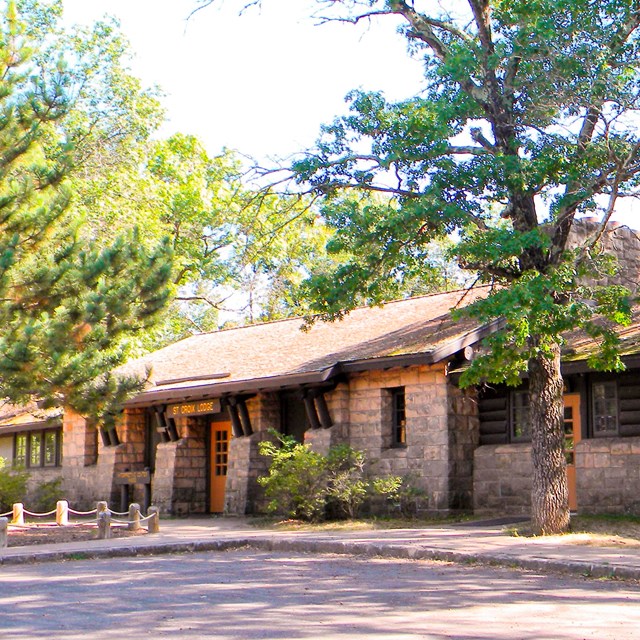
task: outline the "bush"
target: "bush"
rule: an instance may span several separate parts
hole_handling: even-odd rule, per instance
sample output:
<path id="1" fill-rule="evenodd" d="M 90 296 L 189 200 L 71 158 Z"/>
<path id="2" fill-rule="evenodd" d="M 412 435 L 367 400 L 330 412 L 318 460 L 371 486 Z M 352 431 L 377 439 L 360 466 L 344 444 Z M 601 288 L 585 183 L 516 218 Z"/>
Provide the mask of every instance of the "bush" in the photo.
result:
<path id="1" fill-rule="evenodd" d="M 23 501 L 26 493 L 26 487 L 28 478 L 28 474 L 23 471 L 7 468 L 7 464 L 5 459 L 0 457 L 0 512 L 4 513 L 12 509 L 12 504 Z"/>
<path id="2" fill-rule="evenodd" d="M 417 501 L 425 496 L 425 492 L 415 486 L 410 476 L 383 476 L 372 480 L 372 489 L 373 493 L 383 497 L 387 506 L 388 515 L 399 515 L 405 517 L 412 517 L 416 515 L 417 509 Z"/>
<path id="3" fill-rule="evenodd" d="M 308 521 L 320 520 L 324 517 L 327 495 L 327 462 L 325 457 L 313 451 L 306 445 L 300 444 L 293 437 L 277 434 L 280 447 L 271 442 L 261 442 L 259 446 L 260 454 L 271 457 L 271 463 L 268 476 L 259 477 L 258 481 L 265 489 L 266 496 L 271 499 L 268 505 L 269 511 Z"/>
<path id="4" fill-rule="evenodd" d="M 57 501 L 61 499 L 61 488 L 62 478 L 57 478 L 52 480 L 40 483 L 28 497 L 28 509 L 37 512 L 48 512 L 56 508 Z"/>
<path id="5" fill-rule="evenodd" d="M 328 511 L 353 518 L 367 496 L 368 482 L 363 479 L 364 454 L 346 445 L 331 447 L 326 456 L 312 451 L 308 445 L 300 444 L 294 438 L 276 433 L 277 442 L 260 442 L 260 453 L 271 458 L 269 474 L 258 479 L 270 501 L 268 507 L 269 511 L 308 521 L 317 521 L 325 519 Z"/>
<path id="6" fill-rule="evenodd" d="M 365 478 L 365 454 L 344 444 L 331 447 L 326 456 L 313 451 L 306 445 L 298 443 L 294 438 L 272 431 L 277 442 L 262 442 L 259 446 L 260 453 L 271 458 L 268 475 L 260 477 L 257 482 L 264 487 L 269 502 L 267 508 L 271 512 L 306 521 L 323 521 L 327 516 L 355 518 L 366 501 L 377 496 L 382 498 L 388 515 L 408 517 L 416 515 L 418 500 L 424 496 L 425 492 L 417 488 L 409 476 L 387 476 L 370 479 Z"/>
<path id="7" fill-rule="evenodd" d="M 330 449 L 327 456 L 327 465 L 329 474 L 327 494 L 334 506 L 338 514 L 352 518 L 356 517 L 368 494 L 369 482 L 364 479 L 364 471 L 365 457 L 363 452 L 355 450 L 347 445 L 338 445 Z"/>

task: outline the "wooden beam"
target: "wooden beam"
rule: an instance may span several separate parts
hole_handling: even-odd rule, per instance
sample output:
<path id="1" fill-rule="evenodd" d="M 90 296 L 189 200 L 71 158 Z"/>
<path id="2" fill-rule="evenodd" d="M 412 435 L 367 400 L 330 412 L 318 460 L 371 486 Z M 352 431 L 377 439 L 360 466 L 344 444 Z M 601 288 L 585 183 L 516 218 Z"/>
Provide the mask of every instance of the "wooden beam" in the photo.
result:
<path id="1" fill-rule="evenodd" d="M 315 398 L 315 402 L 318 415 L 321 426 L 326 429 L 332 427 L 333 423 L 328 408 L 324 394 L 322 391 L 319 391 Z"/>
<path id="2" fill-rule="evenodd" d="M 245 399 L 243 398 L 238 400 L 237 405 L 237 409 L 239 416 L 240 422 L 245 436 L 251 436 L 253 432 L 249 414 L 246 405 Z"/>
<path id="3" fill-rule="evenodd" d="M 321 423 L 317 413 L 316 406 L 314 400 L 313 394 L 305 390 L 303 393 L 303 399 L 305 407 L 306 414 L 310 424 L 311 429 L 317 429 L 321 427 Z"/>

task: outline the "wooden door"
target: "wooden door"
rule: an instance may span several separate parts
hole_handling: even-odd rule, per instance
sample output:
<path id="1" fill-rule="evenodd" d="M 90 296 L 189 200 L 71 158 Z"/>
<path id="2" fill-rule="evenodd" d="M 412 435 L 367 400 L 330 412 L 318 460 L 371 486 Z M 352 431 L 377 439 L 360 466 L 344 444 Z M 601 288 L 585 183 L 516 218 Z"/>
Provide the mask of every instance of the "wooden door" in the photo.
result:
<path id="1" fill-rule="evenodd" d="M 217 422 L 211 423 L 210 452 L 210 513 L 221 513 L 224 511 L 226 482 L 228 470 L 229 454 L 229 447 L 231 435 L 231 423 Z"/>
<path id="2" fill-rule="evenodd" d="M 575 454 L 575 446 L 581 439 L 580 398 L 580 394 L 566 394 L 564 397 L 564 420 L 565 442 L 565 452 L 567 463 L 567 472 L 569 499 L 569 507 L 571 511 L 577 511 L 577 500 Z"/>

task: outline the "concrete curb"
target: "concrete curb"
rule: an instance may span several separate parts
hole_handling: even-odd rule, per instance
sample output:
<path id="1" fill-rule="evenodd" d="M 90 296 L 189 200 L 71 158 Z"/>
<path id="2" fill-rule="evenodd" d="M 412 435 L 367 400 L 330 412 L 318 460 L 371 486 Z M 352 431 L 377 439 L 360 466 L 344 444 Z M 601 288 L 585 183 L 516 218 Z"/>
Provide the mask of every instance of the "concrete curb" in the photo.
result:
<path id="1" fill-rule="evenodd" d="M 377 543 L 358 543 L 336 540 L 302 540 L 289 538 L 256 537 L 240 538 L 213 540 L 197 540 L 181 542 L 166 542 L 99 548 L 44 550 L 35 550 L 13 555 L 0 556 L 0 565 L 20 565 L 34 563 L 188 553 L 223 551 L 246 548 L 264 551 L 348 555 L 356 556 L 438 561 L 460 564 L 469 564 L 520 569 L 596 578 L 613 578 L 623 580 L 640 580 L 640 568 L 599 563 L 575 561 L 565 561 L 540 557 L 520 557 L 504 554 L 458 552 L 418 546 Z"/>

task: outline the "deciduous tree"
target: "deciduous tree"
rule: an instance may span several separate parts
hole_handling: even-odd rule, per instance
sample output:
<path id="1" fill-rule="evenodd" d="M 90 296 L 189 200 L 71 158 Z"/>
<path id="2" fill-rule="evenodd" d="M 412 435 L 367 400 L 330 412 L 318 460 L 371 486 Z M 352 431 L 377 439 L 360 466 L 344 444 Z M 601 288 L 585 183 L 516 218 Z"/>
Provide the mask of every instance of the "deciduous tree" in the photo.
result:
<path id="1" fill-rule="evenodd" d="M 324 127 L 316 151 L 292 165 L 296 183 L 324 196 L 340 238 L 359 257 L 343 265 L 333 276 L 312 279 L 321 314 L 332 317 L 349 310 L 354 290 L 364 290 L 371 301 L 386 293 L 385 281 L 392 285 L 429 257 L 425 251 L 431 239 L 456 232 L 460 239 L 452 251 L 461 267 L 476 271 L 483 281 L 497 285 L 488 297 L 465 310 L 481 322 L 503 318 L 503 328 L 490 339 L 491 353 L 475 361 L 463 380 L 468 384 L 483 381 L 515 383 L 523 372 L 529 379 L 534 470 L 532 500 L 533 529 L 544 534 L 566 530 L 569 523 L 565 466 L 560 355 L 565 331 L 579 327 L 600 341 L 602 349 L 592 365 L 619 370 L 614 323 L 628 321 L 629 293 L 621 287 L 586 286 L 584 276 L 611 268 L 596 257 L 598 241 L 620 197 L 636 194 L 640 172 L 640 139 L 637 128 L 639 101 L 640 5 L 633 0 L 467 0 L 446 5 L 421 0 L 317 0 L 328 20 L 360 21 L 390 19 L 399 21 L 412 53 L 424 58 L 425 90 L 413 98 L 390 104 L 381 93 L 356 91 L 349 95 L 350 114 Z M 600 216 L 600 230 L 583 246 L 569 251 L 567 240 L 577 217 L 588 213 Z M 387 193 L 388 203 L 374 211 L 352 206 L 351 192 Z"/>

